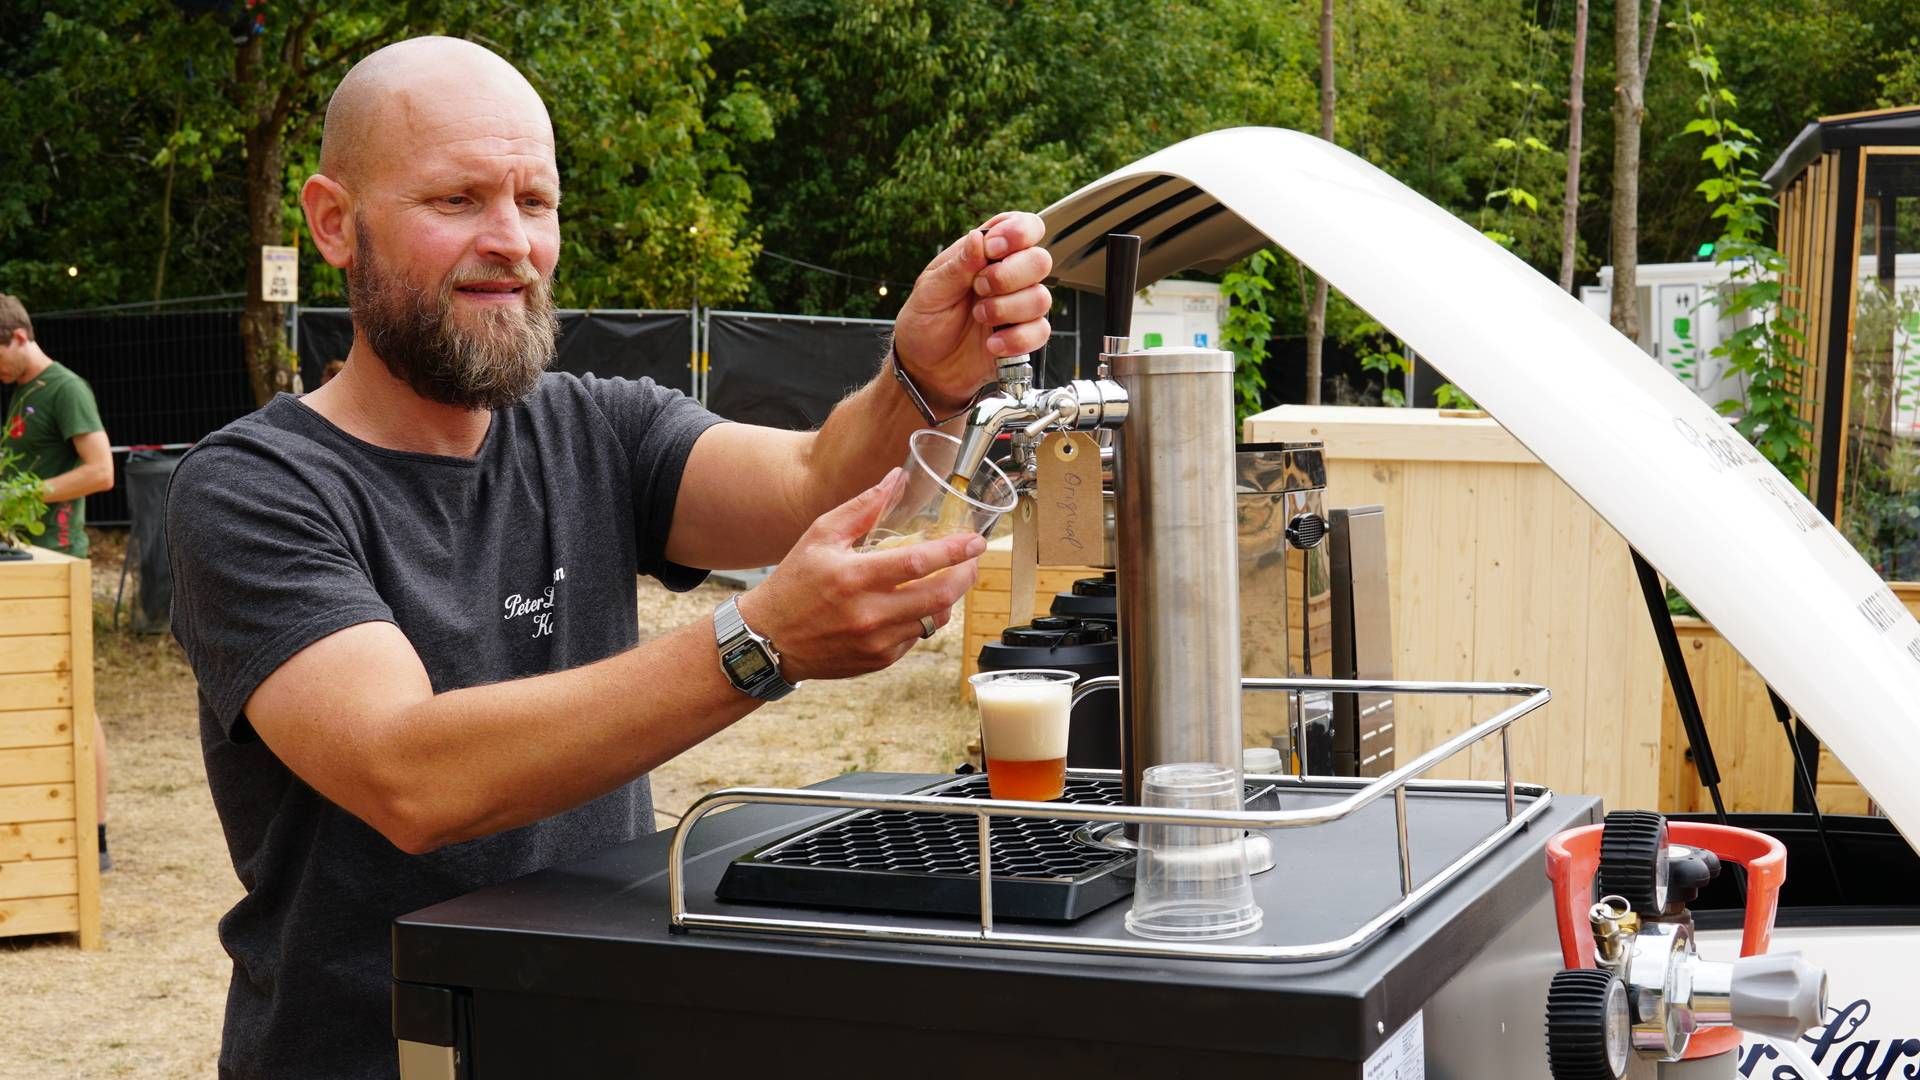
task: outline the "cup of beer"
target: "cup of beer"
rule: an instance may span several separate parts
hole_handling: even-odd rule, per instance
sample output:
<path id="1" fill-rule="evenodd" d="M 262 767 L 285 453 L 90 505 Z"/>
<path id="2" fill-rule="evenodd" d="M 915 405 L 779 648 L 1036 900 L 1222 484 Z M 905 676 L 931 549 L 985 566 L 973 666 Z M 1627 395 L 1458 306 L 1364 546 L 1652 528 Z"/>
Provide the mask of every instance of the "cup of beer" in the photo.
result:
<path id="1" fill-rule="evenodd" d="M 1049 669 L 1014 669 L 979 673 L 969 678 L 981 716 L 983 756 L 986 762 L 990 793 L 995 800 L 1050 801 L 1064 796 L 1072 691 L 1078 676 L 1073 672 Z"/>
<path id="2" fill-rule="evenodd" d="M 1015 507 L 1019 497 L 1013 481 L 995 464 L 987 460 L 970 476 L 959 476 L 955 471 L 961 439 L 936 428 L 917 430 L 910 438 L 904 483 L 858 549 L 864 551 L 882 550 L 968 531 L 986 536 L 1003 515 Z"/>

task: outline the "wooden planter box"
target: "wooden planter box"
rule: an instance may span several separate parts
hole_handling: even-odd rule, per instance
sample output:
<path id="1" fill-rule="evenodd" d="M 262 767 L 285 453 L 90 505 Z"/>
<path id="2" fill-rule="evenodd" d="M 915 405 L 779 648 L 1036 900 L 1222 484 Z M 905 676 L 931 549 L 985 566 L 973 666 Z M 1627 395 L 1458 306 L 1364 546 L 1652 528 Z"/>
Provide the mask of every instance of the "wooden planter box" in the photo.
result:
<path id="1" fill-rule="evenodd" d="M 94 706 L 90 563 L 34 548 L 32 560 L 0 562 L 0 936 L 77 932 L 81 948 L 94 949 L 101 944 L 93 730 Z"/>

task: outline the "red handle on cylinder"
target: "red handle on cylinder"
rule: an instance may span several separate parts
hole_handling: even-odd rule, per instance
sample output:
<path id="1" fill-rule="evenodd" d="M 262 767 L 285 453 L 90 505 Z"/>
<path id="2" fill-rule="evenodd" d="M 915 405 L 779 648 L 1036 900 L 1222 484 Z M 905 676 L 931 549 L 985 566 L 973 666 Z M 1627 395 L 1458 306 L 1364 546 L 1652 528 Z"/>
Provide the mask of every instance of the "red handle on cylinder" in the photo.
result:
<path id="1" fill-rule="evenodd" d="M 1713 823 L 1668 822 L 1669 842 L 1709 850 L 1722 860 L 1741 864 L 1747 871 L 1747 891 L 1740 956 L 1751 956 L 1767 952 L 1778 908 L 1779 890 L 1785 879 L 1786 850 L 1776 838 L 1753 831 Z M 1603 825 L 1592 825 L 1560 833 L 1547 842 L 1547 874 L 1554 894 L 1555 914 L 1565 965 L 1570 968 L 1595 968 L 1595 946 L 1590 918 L 1593 883 L 1598 871 Z M 1699 1032 L 1690 1042 L 1685 1059 L 1710 1057 L 1738 1047 L 1738 1029 L 1720 1028 Z"/>

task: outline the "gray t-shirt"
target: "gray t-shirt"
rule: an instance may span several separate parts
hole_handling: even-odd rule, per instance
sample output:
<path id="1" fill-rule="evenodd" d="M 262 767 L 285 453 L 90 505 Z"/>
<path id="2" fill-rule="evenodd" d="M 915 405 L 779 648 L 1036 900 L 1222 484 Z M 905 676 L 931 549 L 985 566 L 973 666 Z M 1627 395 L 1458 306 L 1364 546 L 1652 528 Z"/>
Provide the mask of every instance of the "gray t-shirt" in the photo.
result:
<path id="1" fill-rule="evenodd" d="M 473 460 L 393 451 L 356 440 L 287 394 L 202 441 L 180 464 L 170 487 L 167 530 L 174 579 L 173 628 L 198 678 L 201 738 L 209 783 L 245 897 L 220 921 L 219 937 L 234 962 L 220 1061 L 221 1077 L 391 1077 L 398 1073 L 390 1022 L 390 925 L 401 914 L 594 852 L 651 830 L 651 795 L 644 777 L 582 806 L 529 826 L 411 856 L 298 779 L 252 731 L 242 711 L 257 685 L 300 649 L 338 630 L 372 620 L 394 623 L 414 645 L 436 692 L 568 669 L 600 660 L 636 644 L 635 573 L 651 574 L 675 589 L 692 588 L 705 574 L 667 562 L 663 554 L 684 466 L 695 439 L 719 419 L 682 395 L 642 381 L 546 374 L 525 403 L 495 412 L 482 449 Z M 527 724 L 564 725 L 564 716 L 528 716 Z"/>

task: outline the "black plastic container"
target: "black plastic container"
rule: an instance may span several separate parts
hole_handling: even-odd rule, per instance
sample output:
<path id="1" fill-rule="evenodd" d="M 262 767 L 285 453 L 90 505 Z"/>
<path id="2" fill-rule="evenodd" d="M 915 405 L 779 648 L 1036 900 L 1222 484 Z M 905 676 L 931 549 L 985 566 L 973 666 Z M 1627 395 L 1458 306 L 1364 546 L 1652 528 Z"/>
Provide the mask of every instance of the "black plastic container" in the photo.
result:
<path id="1" fill-rule="evenodd" d="M 1114 573 L 1110 572 L 1103 576 L 1075 580 L 1069 592 L 1057 593 L 1050 606 L 1051 615 L 1097 620 L 1117 625 L 1117 585 Z"/>

